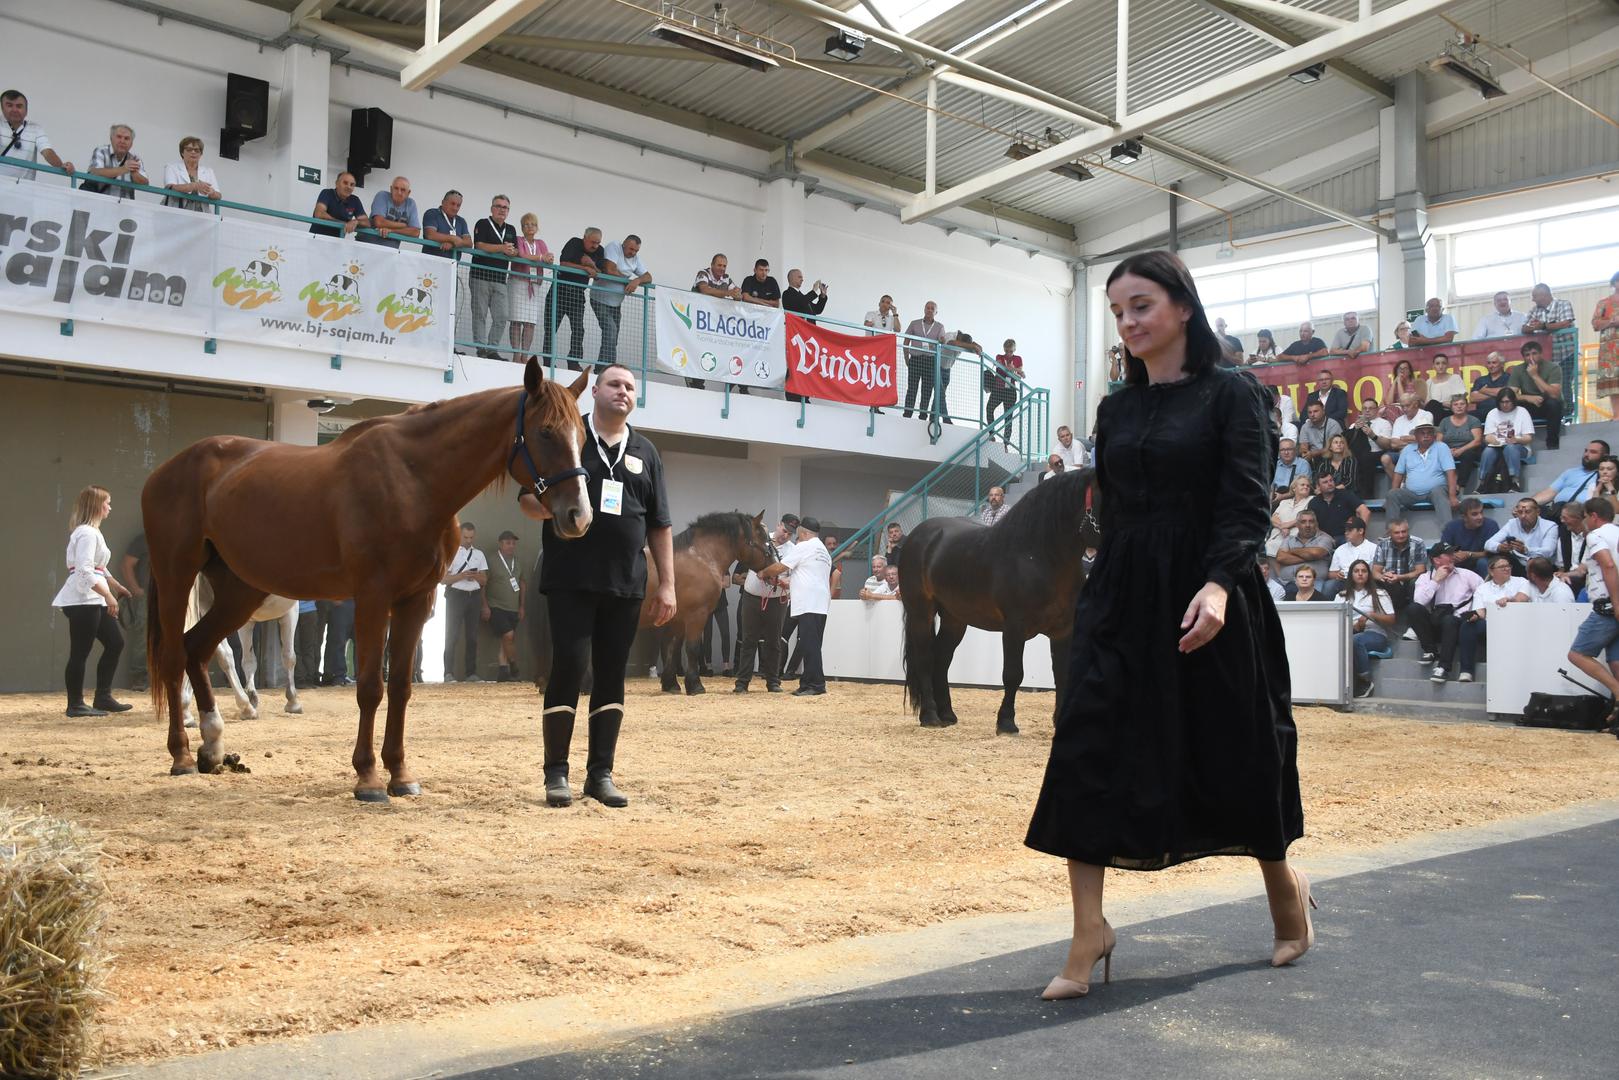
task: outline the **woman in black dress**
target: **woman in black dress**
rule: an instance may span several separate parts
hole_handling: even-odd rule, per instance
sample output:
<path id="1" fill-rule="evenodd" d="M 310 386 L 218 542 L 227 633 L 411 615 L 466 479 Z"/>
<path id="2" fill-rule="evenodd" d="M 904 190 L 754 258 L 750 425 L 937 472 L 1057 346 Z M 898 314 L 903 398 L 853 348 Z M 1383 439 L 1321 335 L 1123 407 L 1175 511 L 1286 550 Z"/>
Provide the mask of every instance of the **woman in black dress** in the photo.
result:
<path id="1" fill-rule="evenodd" d="M 1066 964 L 1042 996 L 1048 999 L 1085 995 L 1095 962 L 1110 958 L 1116 939 L 1102 912 L 1104 868 L 1155 870 L 1211 855 L 1243 855 L 1259 859 L 1275 929 L 1272 965 L 1290 964 L 1313 944 L 1308 881 L 1287 863 L 1287 848 L 1303 831 L 1288 665 L 1280 622 L 1256 560 L 1269 526 L 1268 486 L 1273 466 L 1266 395 L 1250 375 L 1216 368 L 1221 351 L 1184 263 L 1165 251 L 1125 259 L 1108 278 L 1108 297 L 1127 352 L 1127 386 L 1102 401 L 1095 429 L 1103 543 L 1077 606 L 1067 696 L 1062 704 L 1048 767 L 1026 840 L 1030 847 L 1068 859 L 1075 928 Z"/>

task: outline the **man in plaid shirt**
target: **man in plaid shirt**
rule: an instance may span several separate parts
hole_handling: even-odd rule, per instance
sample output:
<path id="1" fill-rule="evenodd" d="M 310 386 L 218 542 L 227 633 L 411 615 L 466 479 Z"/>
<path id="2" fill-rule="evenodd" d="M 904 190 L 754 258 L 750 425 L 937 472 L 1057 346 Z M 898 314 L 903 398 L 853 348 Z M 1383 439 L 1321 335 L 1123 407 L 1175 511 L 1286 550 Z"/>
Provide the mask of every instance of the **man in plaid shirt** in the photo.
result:
<path id="1" fill-rule="evenodd" d="M 1387 591 L 1397 611 L 1401 611 L 1412 602 L 1416 580 L 1426 572 L 1429 558 L 1425 543 L 1422 539 L 1411 535 L 1409 523 L 1406 519 L 1397 519 L 1389 523 L 1389 535 L 1378 542 L 1378 548 L 1372 568 L 1373 579 Z"/>
<path id="2" fill-rule="evenodd" d="M 1537 284 L 1531 292 L 1532 308 L 1523 325 L 1523 332 L 1530 335 L 1549 334 L 1551 361 L 1562 366 L 1562 397 L 1566 415 L 1575 403 L 1572 388 L 1578 366 L 1579 339 L 1574 310 L 1570 301 L 1554 298 L 1551 289 L 1546 284 Z"/>

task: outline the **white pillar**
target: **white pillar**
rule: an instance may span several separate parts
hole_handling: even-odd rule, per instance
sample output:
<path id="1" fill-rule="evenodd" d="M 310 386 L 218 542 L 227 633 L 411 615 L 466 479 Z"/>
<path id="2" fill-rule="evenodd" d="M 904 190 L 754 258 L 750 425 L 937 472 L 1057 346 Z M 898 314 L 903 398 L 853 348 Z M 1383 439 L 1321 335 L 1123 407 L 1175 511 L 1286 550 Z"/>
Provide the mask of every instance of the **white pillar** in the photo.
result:
<path id="1" fill-rule="evenodd" d="M 321 188 L 332 186 L 344 163 L 329 161 L 330 55 L 302 45 L 292 45 L 283 53 L 283 70 L 276 119 L 276 189 L 280 205 L 302 213 L 310 213 Z M 299 166 L 307 166 L 320 170 L 320 182 L 300 181 Z"/>
<path id="2" fill-rule="evenodd" d="M 808 279 L 813 281 L 816 275 L 803 265 L 806 254 L 805 234 L 806 194 L 802 184 L 790 178 L 779 178 L 767 184 L 766 213 L 762 251 L 756 256 L 770 260 L 773 275 L 784 290 L 787 286 L 787 272 L 794 267 L 804 269 Z M 732 277 L 738 279 L 752 272 L 752 260 L 748 259 L 745 266 L 732 267 Z"/>
<path id="3" fill-rule="evenodd" d="M 313 395 L 306 392 L 292 391 L 276 391 L 273 397 L 272 437 L 275 441 L 297 445 L 314 446 L 318 441 L 318 414 L 307 406 L 307 402 Z"/>

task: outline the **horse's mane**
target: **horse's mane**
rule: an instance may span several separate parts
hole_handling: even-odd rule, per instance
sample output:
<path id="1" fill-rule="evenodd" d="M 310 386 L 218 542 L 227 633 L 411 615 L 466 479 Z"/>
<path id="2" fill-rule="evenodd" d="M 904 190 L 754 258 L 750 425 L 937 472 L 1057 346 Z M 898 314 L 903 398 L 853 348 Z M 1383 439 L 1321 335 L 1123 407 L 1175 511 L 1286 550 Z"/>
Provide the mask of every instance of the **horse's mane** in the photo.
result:
<path id="1" fill-rule="evenodd" d="M 369 418 L 351 425 L 331 442 L 336 443 L 349 441 L 363 433 L 377 427 L 396 422 L 402 418 L 440 408 L 444 404 L 440 399 L 410 406 L 400 412 L 383 416 Z"/>
<path id="2" fill-rule="evenodd" d="M 698 533 L 717 533 L 742 543 L 748 542 L 752 537 L 752 516 L 738 510 L 710 512 L 700 516 L 674 537 L 674 547 L 678 550 L 690 547 Z"/>
<path id="3" fill-rule="evenodd" d="M 1011 507 L 1003 519 L 991 528 L 990 533 L 998 550 L 1028 550 L 1047 551 L 1075 545 L 1079 540 L 1079 527 L 1084 515 L 1094 470 L 1088 468 L 1062 474 L 1040 483 Z"/>

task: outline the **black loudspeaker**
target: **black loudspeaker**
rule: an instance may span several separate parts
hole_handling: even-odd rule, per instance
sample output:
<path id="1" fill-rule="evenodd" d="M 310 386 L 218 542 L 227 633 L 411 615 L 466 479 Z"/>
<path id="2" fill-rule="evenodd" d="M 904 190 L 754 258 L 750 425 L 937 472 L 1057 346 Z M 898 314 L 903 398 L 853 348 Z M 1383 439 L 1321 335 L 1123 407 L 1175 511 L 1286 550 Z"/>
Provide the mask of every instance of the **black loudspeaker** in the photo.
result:
<path id="1" fill-rule="evenodd" d="M 392 117 L 379 108 L 372 107 L 351 110 L 351 133 L 348 156 L 348 170 L 355 175 L 358 184 L 363 186 L 366 173 L 371 169 L 386 169 L 390 167 L 391 155 Z"/>
<path id="2" fill-rule="evenodd" d="M 269 84 L 263 80 L 230 72 L 227 77 L 227 86 L 224 125 L 221 130 L 219 157 L 238 161 L 242 142 L 263 137 L 267 133 Z"/>

